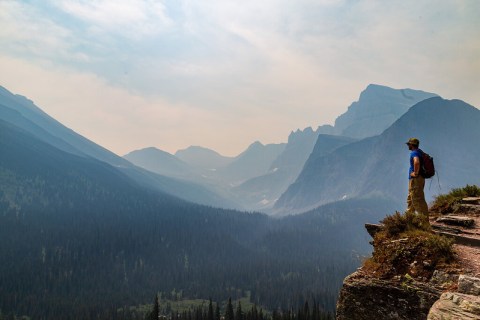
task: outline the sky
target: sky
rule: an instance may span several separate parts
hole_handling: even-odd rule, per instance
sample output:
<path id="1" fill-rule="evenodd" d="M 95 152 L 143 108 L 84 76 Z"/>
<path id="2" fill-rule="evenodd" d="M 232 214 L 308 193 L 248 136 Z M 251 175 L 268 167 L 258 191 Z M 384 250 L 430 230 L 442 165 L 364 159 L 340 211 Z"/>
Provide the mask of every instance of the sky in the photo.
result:
<path id="1" fill-rule="evenodd" d="M 412 88 L 436 93 L 447 99 L 460 99 L 480 108 L 480 1 L 426 0 L 418 1 L 248 0 L 239 1 L 221 0 L 126 0 L 108 1 L 62 0 L 22 1 L 0 0 L 0 85 L 13 92 L 27 97 L 43 110 L 68 127 L 119 155 L 150 146 L 172 153 L 192 145 L 207 147 L 227 156 L 236 156 L 256 140 L 265 144 L 286 142 L 291 131 L 333 123 L 371 82 L 396 88 Z"/>

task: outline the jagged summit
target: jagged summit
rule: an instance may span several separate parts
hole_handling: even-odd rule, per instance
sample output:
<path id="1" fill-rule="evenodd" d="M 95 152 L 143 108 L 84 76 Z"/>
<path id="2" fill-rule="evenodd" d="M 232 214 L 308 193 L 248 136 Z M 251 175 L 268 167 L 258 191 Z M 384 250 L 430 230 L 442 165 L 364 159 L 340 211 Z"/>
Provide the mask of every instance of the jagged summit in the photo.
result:
<path id="1" fill-rule="evenodd" d="M 394 89 L 383 85 L 370 84 L 360 95 L 359 100 L 351 104 L 346 112 L 338 117 L 335 122 L 335 130 L 337 134 L 348 136 L 359 139 L 377 135 L 390 126 L 411 107 L 422 100 L 433 97 L 438 95 L 419 90 L 405 89 Z"/>
<path id="2" fill-rule="evenodd" d="M 419 137 L 421 142 L 420 147 L 435 158 L 442 189 L 449 189 L 468 184 L 479 184 L 480 168 L 476 165 L 480 156 L 480 148 L 474 146 L 480 141 L 480 110 L 460 100 L 446 100 L 439 97 L 434 97 L 422 101 L 411 108 L 399 119 L 380 135 L 345 145 L 325 155 L 318 156 L 315 151 L 322 148 L 315 149 L 296 180 L 279 199 L 276 204 L 277 209 L 292 210 L 302 210 L 347 197 L 364 197 L 374 193 L 404 202 L 407 194 L 406 175 L 408 168 L 408 154 L 404 142 L 411 136 Z M 428 201 L 439 192 L 438 180 L 432 179 L 433 188 L 425 190 Z"/>

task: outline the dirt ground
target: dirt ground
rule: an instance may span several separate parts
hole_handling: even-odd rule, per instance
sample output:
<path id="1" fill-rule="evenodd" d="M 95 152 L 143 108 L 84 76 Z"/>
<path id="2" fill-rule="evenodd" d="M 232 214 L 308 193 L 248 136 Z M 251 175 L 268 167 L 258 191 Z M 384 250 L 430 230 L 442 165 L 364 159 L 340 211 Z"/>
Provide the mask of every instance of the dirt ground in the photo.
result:
<path id="1" fill-rule="evenodd" d="M 480 238 L 480 198 L 466 198 L 462 201 L 466 203 L 461 205 L 459 212 L 449 212 L 448 215 L 459 216 L 472 219 L 474 222 L 472 226 L 466 227 L 445 224 L 436 221 L 438 217 L 446 216 L 436 212 L 431 212 L 431 216 L 430 222 L 433 227 L 437 226 L 451 228 L 451 230 L 445 230 L 449 233 L 452 232 L 460 236 L 472 239 L 477 239 L 476 246 L 472 244 L 470 245 L 455 244 L 454 249 L 457 255 L 458 260 L 463 272 L 471 276 L 480 277 L 480 247 L 478 245 Z"/>
<path id="2" fill-rule="evenodd" d="M 455 244 L 454 247 L 456 253 L 460 264 L 465 274 L 472 275 L 470 276 L 480 277 L 480 247 L 475 247 Z"/>

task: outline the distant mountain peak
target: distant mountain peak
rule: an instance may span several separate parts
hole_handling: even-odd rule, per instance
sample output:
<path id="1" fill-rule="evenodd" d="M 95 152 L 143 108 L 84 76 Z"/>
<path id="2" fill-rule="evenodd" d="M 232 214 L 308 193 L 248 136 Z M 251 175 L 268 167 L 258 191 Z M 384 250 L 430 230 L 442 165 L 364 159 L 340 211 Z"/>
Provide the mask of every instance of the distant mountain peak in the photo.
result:
<path id="1" fill-rule="evenodd" d="M 192 145 L 188 147 L 187 148 L 178 150 L 175 154 L 175 155 L 180 154 L 187 152 L 198 152 L 214 154 L 219 156 L 223 156 L 216 151 L 205 147 L 194 145 Z"/>
<path id="2" fill-rule="evenodd" d="M 420 101 L 437 96 L 436 94 L 419 90 L 407 89 L 394 89 L 386 86 L 375 84 L 369 84 L 366 89 L 361 92 L 359 99 L 351 104 L 346 111 L 335 120 L 335 134 L 358 138 L 364 138 L 378 135 L 395 122 L 399 118 L 408 111 L 408 109 Z"/>
<path id="3" fill-rule="evenodd" d="M 254 142 L 249 146 L 249 148 L 254 147 L 262 147 L 265 145 L 263 144 L 259 141 L 258 140 Z"/>
<path id="4" fill-rule="evenodd" d="M 406 185 L 408 168 L 408 152 L 404 143 L 409 137 L 414 136 L 420 138 L 420 147 L 434 157 L 437 171 L 440 175 L 440 180 L 432 179 L 433 186 L 425 189 L 426 199 L 431 199 L 440 188 L 455 188 L 470 184 L 479 184 L 480 170 L 476 164 L 480 155 L 480 132 L 478 124 L 480 120 L 480 110 L 460 100 L 445 100 L 438 96 L 421 100 L 379 135 L 353 142 L 337 149 L 326 155 L 316 154 L 326 148 L 317 145 L 323 141 L 319 138 L 315 147 L 298 178 L 281 197 L 276 204 L 276 208 L 281 208 L 289 212 L 294 209 L 303 210 L 342 198 L 346 194 L 350 197 L 366 197 L 375 194 L 400 202 L 406 198 L 407 189 Z M 335 181 L 334 185 L 329 181 Z"/>
<path id="5" fill-rule="evenodd" d="M 389 87 L 384 85 L 383 85 L 371 83 L 372 84 L 367 85 L 366 89 L 364 91 L 378 90 L 391 89 L 393 89 Z"/>
<path id="6" fill-rule="evenodd" d="M 234 158 L 224 156 L 213 150 L 204 147 L 198 146 L 189 146 L 188 148 L 179 150 L 175 153 L 176 157 L 194 167 L 208 169 L 217 169 L 225 166 L 229 164 Z"/>
<path id="7" fill-rule="evenodd" d="M 303 130 L 298 128 L 297 130 L 291 132 L 291 134 L 304 133 L 313 133 L 314 131 L 311 126 L 304 128 Z"/>
<path id="8" fill-rule="evenodd" d="M 147 147 L 145 148 L 139 149 L 132 151 L 122 157 L 127 158 L 131 155 L 140 153 L 149 154 L 162 154 L 167 155 L 172 157 L 176 157 L 175 156 L 163 150 L 159 149 L 155 147 Z"/>

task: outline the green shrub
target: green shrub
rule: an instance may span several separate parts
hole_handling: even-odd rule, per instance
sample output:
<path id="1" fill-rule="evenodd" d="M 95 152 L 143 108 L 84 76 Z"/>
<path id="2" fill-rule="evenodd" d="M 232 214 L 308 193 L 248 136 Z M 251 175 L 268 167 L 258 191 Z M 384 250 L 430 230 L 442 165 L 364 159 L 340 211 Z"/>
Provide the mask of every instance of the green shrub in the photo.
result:
<path id="1" fill-rule="evenodd" d="M 434 270 L 448 267 L 455 264 L 455 258 L 453 248 L 453 239 L 438 235 L 432 233 L 429 223 L 425 217 L 411 213 L 403 214 L 396 212 L 381 221 L 384 225 L 384 229 L 376 233 L 373 241 L 374 249 L 372 257 L 364 262 L 364 269 L 378 277 L 383 278 L 391 278 L 395 276 L 405 277 L 407 274 L 415 279 L 424 281 L 430 279 Z"/>
<path id="2" fill-rule="evenodd" d="M 435 234 L 430 234 L 425 240 L 425 249 L 432 254 L 433 254 L 440 260 L 445 263 L 449 262 L 454 259 L 454 254 L 453 250 L 454 238 L 449 238 Z"/>
<path id="3" fill-rule="evenodd" d="M 455 212 L 462 199 L 466 197 L 480 197 L 480 188 L 475 185 L 467 185 L 462 188 L 455 188 L 451 190 L 448 194 L 444 194 L 436 196 L 431 206 L 430 210 L 436 212 L 443 213 Z"/>
<path id="4" fill-rule="evenodd" d="M 408 213 L 402 214 L 397 211 L 393 215 L 387 216 L 380 222 L 384 225 L 384 231 L 389 238 L 393 238 L 397 237 L 403 233 L 408 231 L 417 230 L 430 231 L 431 229 L 427 217 L 422 216 L 414 213 Z"/>
<path id="5" fill-rule="evenodd" d="M 478 186 L 474 185 L 468 185 L 462 189 L 464 190 L 466 196 L 469 197 L 479 197 L 480 195 L 480 189 Z"/>

